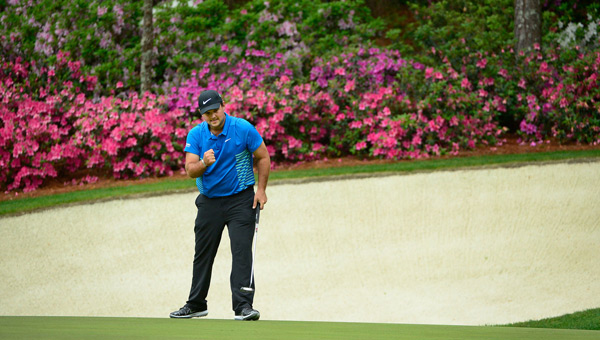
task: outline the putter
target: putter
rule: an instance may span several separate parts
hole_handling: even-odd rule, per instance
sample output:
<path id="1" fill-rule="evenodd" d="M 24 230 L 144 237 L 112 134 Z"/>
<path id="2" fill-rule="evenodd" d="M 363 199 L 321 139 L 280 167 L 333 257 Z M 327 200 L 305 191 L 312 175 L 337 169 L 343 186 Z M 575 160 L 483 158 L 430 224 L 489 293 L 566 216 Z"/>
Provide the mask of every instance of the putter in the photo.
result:
<path id="1" fill-rule="evenodd" d="M 257 237 L 258 227 L 259 223 L 260 209 L 260 203 L 257 203 L 256 212 L 256 216 L 255 229 L 253 239 L 253 243 L 252 262 L 251 271 L 250 282 L 248 286 L 246 287 L 241 287 L 240 290 L 246 292 L 253 292 L 255 288 L 252 288 L 253 279 L 254 267 L 256 249 Z"/>

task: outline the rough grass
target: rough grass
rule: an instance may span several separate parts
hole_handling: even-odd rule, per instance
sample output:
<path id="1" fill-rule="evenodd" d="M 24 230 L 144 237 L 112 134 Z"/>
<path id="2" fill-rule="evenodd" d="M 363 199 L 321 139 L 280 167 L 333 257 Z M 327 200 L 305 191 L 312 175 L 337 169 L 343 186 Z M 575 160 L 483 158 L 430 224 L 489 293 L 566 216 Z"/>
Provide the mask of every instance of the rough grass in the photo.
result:
<path id="1" fill-rule="evenodd" d="M 597 308 L 565 315 L 564 316 L 556 317 L 533 321 L 522 322 L 506 325 L 508 327 L 520 327 L 543 328 L 568 329 L 596 330 L 600 330 L 600 308 Z M 597 334 L 598 338 L 600 339 L 600 334 Z"/>

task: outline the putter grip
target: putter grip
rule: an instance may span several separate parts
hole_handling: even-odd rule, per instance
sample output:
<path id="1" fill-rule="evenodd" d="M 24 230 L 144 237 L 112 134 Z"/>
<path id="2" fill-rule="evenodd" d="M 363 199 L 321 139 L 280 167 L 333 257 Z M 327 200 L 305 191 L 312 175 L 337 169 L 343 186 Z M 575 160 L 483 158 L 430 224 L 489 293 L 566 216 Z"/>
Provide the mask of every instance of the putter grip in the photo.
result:
<path id="1" fill-rule="evenodd" d="M 260 211 L 260 203 L 257 203 L 256 210 L 256 222 L 254 223 L 258 224 L 259 223 Z"/>

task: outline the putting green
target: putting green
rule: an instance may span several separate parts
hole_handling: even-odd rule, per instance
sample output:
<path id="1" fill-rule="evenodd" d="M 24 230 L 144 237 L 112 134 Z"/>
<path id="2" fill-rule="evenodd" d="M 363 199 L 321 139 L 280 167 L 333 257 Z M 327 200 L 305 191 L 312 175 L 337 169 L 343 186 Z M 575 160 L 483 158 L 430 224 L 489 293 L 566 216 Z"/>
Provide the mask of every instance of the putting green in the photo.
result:
<path id="1" fill-rule="evenodd" d="M 418 325 L 351 323 L 298 322 L 282 321 L 241 322 L 222 320 L 181 320 L 126 318 L 79 318 L 57 317 L 0 317 L 0 339 L 74 339 L 78 340 L 87 339 L 202 339 L 221 340 L 225 339 L 294 340 L 350 340 L 354 339 L 385 340 L 389 339 L 400 340 L 437 340 L 458 339 L 465 340 L 474 339 L 497 340 L 588 340 L 597 339 L 598 331 L 489 327 Z"/>
<path id="2" fill-rule="evenodd" d="M 268 189 L 269 201 L 262 214 L 257 249 L 255 306 L 266 320 L 335 321 L 418 324 L 474 325 L 499 324 L 550 317 L 600 306 L 600 271 L 598 250 L 600 246 L 600 162 L 426 173 L 299 184 L 272 185 Z M 3 241 L 0 272 L 0 315 L 164 317 L 185 303 L 190 285 L 193 250 L 194 193 L 122 200 L 61 208 L 0 219 L 0 237 Z M 209 319 L 232 319 L 229 286 L 230 258 L 228 240 L 225 236 L 215 263 L 209 301 Z"/>

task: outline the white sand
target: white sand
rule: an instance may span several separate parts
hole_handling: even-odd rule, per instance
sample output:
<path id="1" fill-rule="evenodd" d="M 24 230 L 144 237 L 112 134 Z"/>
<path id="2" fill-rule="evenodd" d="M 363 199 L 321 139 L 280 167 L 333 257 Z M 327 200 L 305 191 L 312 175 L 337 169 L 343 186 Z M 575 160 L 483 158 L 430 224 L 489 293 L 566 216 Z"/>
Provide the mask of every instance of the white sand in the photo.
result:
<path id="1" fill-rule="evenodd" d="M 261 311 L 262 319 L 481 325 L 540 319 L 600 306 L 600 162 L 430 173 L 297 184 L 271 185 L 268 190 L 269 202 L 261 216 L 257 250 L 255 307 Z M 0 315 L 60 315 L 166 317 L 185 303 L 191 280 L 196 192 L 147 198 L 120 200 L 62 208 L 0 219 Z M 225 233 L 214 269 L 209 301 L 209 318 L 232 318 L 229 284 L 230 257 L 228 239 Z"/>

